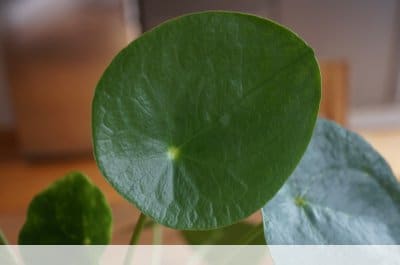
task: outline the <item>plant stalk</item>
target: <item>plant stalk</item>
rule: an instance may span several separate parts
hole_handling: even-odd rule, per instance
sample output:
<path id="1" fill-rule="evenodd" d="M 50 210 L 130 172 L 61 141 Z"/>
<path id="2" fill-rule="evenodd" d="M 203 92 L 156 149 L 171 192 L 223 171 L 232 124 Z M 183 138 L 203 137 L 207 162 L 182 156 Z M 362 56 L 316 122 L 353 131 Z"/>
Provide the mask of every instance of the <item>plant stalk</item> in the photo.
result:
<path id="1" fill-rule="evenodd" d="M 151 264 L 154 265 L 160 265 L 162 264 L 161 259 L 162 261 L 162 249 L 160 245 L 162 244 L 162 241 L 163 233 L 161 224 L 155 223 L 153 225 L 153 239 L 152 244 L 153 242 L 152 253 L 152 260 Z"/>
<path id="2" fill-rule="evenodd" d="M 140 239 L 141 233 L 144 227 L 146 216 L 142 213 L 141 212 L 138 220 L 134 228 L 134 230 L 129 245 L 137 245 Z M 132 260 L 133 252 L 133 247 L 128 246 L 128 251 L 127 253 L 124 261 L 124 265 L 130 265 Z"/>
<path id="3" fill-rule="evenodd" d="M 264 231 L 259 229 L 264 227 L 262 222 L 255 227 L 247 234 L 243 237 L 239 241 L 238 243 L 242 245 L 247 245 L 258 236 Z"/>
<path id="4" fill-rule="evenodd" d="M 162 226 L 159 224 L 155 223 L 153 227 L 153 245 L 161 245 L 162 243 L 162 239 L 163 235 Z"/>
<path id="5" fill-rule="evenodd" d="M 132 245 L 137 245 L 140 239 L 141 234 L 145 223 L 146 217 L 143 213 L 141 213 L 138 220 L 133 232 L 131 239 L 129 244 Z"/>

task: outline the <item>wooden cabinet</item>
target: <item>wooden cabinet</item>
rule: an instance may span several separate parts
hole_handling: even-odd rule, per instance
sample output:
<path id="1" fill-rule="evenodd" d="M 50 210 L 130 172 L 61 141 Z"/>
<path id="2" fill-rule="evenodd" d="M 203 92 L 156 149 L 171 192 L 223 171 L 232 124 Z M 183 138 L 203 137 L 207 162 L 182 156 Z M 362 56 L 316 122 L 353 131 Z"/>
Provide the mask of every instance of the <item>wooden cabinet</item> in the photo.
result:
<path id="1" fill-rule="evenodd" d="M 8 33 L 6 41 L 6 63 L 9 83 L 12 91 L 13 107 L 16 116 L 17 136 L 22 154 L 35 157 L 48 156 L 63 156 L 91 151 L 91 102 L 96 84 L 102 73 L 115 55 L 122 47 L 126 45 L 125 30 L 120 9 L 100 9 L 92 8 L 88 10 L 72 11 L 42 25 L 27 25 L 16 31 Z"/>

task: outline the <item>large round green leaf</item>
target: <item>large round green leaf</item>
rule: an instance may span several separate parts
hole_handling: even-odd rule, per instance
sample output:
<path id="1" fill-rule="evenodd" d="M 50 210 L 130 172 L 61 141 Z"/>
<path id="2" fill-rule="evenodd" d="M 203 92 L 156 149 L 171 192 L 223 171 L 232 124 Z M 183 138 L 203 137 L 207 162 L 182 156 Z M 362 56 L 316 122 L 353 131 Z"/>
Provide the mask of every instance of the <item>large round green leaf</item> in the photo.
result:
<path id="1" fill-rule="evenodd" d="M 76 244 L 108 244 L 111 237 L 111 229 L 112 221 L 111 210 L 105 198 L 99 189 L 90 182 L 87 177 L 77 172 L 69 174 L 62 179 L 55 182 L 48 188 L 36 196 L 29 205 L 27 217 L 26 221 L 19 235 L 19 244 L 39 245 L 44 244 L 61 244 L 65 245 Z"/>
<path id="2" fill-rule="evenodd" d="M 400 186 L 386 162 L 374 149 L 359 136 L 329 121 L 319 120 L 310 144 L 298 167 L 280 191 L 263 209 L 263 214 L 266 238 L 269 244 L 400 244 Z"/>
<path id="3" fill-rule="evenodd" d="M 320 78 L 318 66 L 311 48 L 292 32 L 270 21 L 250 15 L 225 12 L 206 12 L 184 16 L 165 23 L 140 37 L 119 53 L 105 72 L 97 86 L 93 103 L 92 127 L 95 157 L 103 174 L 116 190 L 154 220 L 167 226 L 182 229 L 209 229 L 232 224 L 258 210 L 275 194 L 298 163 L 310 139 L 315 122 L 320 98 Z"/>

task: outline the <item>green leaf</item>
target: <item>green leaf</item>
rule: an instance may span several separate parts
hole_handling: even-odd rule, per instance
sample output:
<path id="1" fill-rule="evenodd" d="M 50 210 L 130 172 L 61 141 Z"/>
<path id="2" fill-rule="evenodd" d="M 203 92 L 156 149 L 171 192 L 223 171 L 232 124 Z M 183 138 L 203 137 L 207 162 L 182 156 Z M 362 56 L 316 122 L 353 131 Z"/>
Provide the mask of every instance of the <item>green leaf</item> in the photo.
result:
<path id="1" fill-rule="evenodd" d="M 329 121 L 319 120 L 310 144 L 298 167 L 280 191 L 263 209 L 263 214 L 266 238 L 269 244 L 400 244 L 400 186 L 386 162 L 372 147 L 359 136 Z"/>
<path id="2" fill-rule="evenodd" d="M 266 243 L 264 237 L 262 224 L 258 225 L 248 223 L 244 222 L 240 222 L 233 225 L 225 227 L 218 229 L 203 231 L 181 231 L 182 235 L 188 244 L 195 245 L 265 245 Z"/>
<path id="3" fill-rule="evenodd" d="M 61 244 L 65 245 L 76 244 L 108 244 L 111 237 L 112 219 L 111 210 L 104 196 L 98 188 L 90 182 L 86 176 L 78 172 L 73 172 L 53 184 L 35 197 L 30 204 L 28 210 L 27 219 L 19 235 L 19 244 Z"/>
<path id="4" fill-rule="evenodd" d="M 193 230 L 206 230 L 233 224 L 257 211 L 278 191 L 299 161 L 309 142 L 316 119 L 320 97 L 320 75 L 313 51 L 302 40 L 289 30 L 268 20 L 245 14 L 225 12 L 205 12 L 184 16 L 167 22 L 140 37 L 119 53 L 104 73 L 96 89 L 93 105 L 92 120 L 94 151 L 99 168 L 115 189 L 147 215 L 163 225 L 178 229 Z"/>
<path id="5" fill-rule="evenodd" d="M 8 244 L 6 239 L 1 229 L 0 230 L 0 245 L 7 245 Z"/>

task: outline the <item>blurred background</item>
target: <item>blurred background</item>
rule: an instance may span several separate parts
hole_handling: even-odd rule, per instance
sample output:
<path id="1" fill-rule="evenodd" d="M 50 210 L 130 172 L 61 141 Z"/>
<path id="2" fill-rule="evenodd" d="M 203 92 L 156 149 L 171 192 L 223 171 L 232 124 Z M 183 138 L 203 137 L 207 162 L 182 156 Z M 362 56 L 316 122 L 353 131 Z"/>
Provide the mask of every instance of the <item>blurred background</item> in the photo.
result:
<path id="1" fill-rule="evenodd" d="M 27 207 L 33 196 L 52 182 L 72 170 L 80 170 L 88 174 L 91 178 L 105 193 L 113 209 L 115 222 L 113 243 L 127 244 L 137 213 L 136 209 L 119 196 L 102 178 L 91 156 L 91 140 L 90 121 L 91 101 L 96 83 L 105 68 L 118 51 L 143 32 L 170 18 L 190 12 L 205 10 L 233 10 L 251 13 L 277 21 L 295 31 L 314 48 L 321 66 L 323 81 L 323 97 L 320 115 L 334 120 L 364 136 L 388 161 L 396 175 L 400 176 L 400 0 L 251 0 L 207 0 L 197 1 L 169 0 L 1 0 L 0 5 L 0 225 L 11 243 L 16 243 L 18 232 L 24 221 Z M 167 243 L 183 243 L 173 230 L 165 229 L 165 239 Z M 146 231 L 143 243 L 150 242 Z M 257 214 L 250 218 L 254 221 L 260 220 Z"/>

